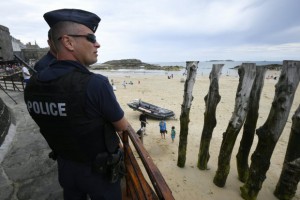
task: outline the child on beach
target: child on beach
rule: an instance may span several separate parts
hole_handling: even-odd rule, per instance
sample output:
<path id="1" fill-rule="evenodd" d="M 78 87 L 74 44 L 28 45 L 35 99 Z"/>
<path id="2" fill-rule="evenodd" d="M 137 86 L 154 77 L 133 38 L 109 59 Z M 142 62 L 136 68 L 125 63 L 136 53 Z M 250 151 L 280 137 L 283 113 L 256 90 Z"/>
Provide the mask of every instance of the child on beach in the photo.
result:
<path id="1" fill-rule="evenodd" d="M 176 134 L 175 128 L 176 127 L 172 126 L 171 133 L 172 143 L 174 143 L 175 136 Z"/>

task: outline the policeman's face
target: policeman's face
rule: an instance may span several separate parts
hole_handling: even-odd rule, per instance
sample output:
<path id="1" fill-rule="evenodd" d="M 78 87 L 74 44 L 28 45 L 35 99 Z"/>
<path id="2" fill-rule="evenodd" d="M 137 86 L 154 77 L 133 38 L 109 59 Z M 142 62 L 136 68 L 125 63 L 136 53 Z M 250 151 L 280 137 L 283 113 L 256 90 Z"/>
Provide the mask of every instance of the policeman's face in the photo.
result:
<path id="1" fill-rule="evenodd" d="M 97 62 L 98 51 L 97 51 L 100 46 L 100 45 L 96 40 L 93 44 L 93 41 L 89 40 L 85 37 L 72 37 L 75 39 L 74 50 L 74 55 L 78 61 L 82 64 L 86 66 L 88 66 Z M 78 35 L 86 35 L 90 34 L 94 35 L 94 33 L 87 27 L 83 25 L 80 25 L 78 28 Z"/>

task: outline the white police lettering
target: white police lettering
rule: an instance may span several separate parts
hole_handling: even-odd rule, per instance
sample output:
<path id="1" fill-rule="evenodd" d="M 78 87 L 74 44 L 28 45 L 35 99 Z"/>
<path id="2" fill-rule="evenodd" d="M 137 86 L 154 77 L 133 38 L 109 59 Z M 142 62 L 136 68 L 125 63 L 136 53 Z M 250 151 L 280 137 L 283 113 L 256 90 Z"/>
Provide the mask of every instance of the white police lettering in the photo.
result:
<path id="1" fill-rule="evenodd" d="M 59 116 L 63 116 L 61 117 L 67 116 L 66 109 L 66 103 L 58 103 L 50 102 L 32 101 L 27 101 L 27 108 L 30 113 L 32 112 L 36 114 L 44 115 Z"/>
<path id="2" fill-rule="evenodd" d="M 55 103 L 50 103 L 50 111 L 53 116 L 57 116 L 57 111 L 56 110 L 57 108 Z"/>

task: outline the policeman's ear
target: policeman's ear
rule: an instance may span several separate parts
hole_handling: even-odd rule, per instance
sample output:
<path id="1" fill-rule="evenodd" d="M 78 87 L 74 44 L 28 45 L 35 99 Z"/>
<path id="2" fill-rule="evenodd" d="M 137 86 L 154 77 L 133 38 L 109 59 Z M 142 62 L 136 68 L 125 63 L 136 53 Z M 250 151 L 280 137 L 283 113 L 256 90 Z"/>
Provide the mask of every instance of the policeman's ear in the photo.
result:
<path id="1" fill-rule="evenodd" d="M 70 51 L 74 51 L 74 44 L 75 42 L 73 38 L 69 36 L 65 35 L 64 35 L 61 40 L 62 40 L 63 46 Z"/>

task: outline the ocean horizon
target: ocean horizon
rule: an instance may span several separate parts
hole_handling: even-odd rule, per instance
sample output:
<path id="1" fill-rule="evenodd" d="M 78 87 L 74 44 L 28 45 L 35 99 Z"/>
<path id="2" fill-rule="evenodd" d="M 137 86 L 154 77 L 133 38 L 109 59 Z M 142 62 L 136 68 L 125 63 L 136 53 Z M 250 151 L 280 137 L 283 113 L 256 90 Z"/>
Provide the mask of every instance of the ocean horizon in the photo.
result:
<path id="1" fill-rule="evenodd" d="M 177 75 L 181 75 L 185 72 L 186 62 L 149 62 L 149 64 L 153 64 L 163 66 L 182 66 L 183 68 L 182 70 L 178 71 L 171 71 L 157 70 L 135 69 L 128 69 L 106 70 L 91 70 L 95 73 L 98 73 L 107 76 L 112 76 L 110 75 L 119 76 L 141 75 L 147 75 L 145 74 L 152 75 L 150 74 L 157 75 L 172 75 L 170 74 Z M 233 68 L 244 63 L 254 63 L 258 65 L 283 64 L 283 61 L 204 61 L 200 61 L 198 65 L 197 74 L 204 75 L 209 75 L 212 69 L 213 64 L 224 64 L 223 68 L 222 69 L 222 74 L 228 75 L 231 76 L 238 76 L 238 72 L 235 68 L 234 70 Z"/>

